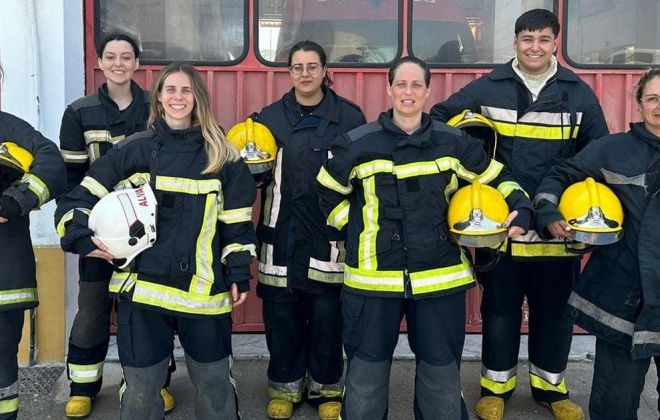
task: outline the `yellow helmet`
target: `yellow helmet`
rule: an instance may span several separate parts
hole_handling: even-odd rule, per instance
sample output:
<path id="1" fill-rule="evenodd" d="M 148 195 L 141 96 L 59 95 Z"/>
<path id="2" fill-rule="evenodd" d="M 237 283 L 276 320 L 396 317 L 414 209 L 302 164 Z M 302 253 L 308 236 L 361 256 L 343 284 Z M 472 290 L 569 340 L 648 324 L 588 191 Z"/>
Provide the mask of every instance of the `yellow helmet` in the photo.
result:
<path id="1" fill-rule="evenodd" d="M 27 150 L 19 146 L 13 142 L 0 143 L 0 173 L 2 173 L 3 178 L 12 182 L 21 178 L 24 174 L 28 172 L 33 161 L 33 155 Z"/>
<path id="2" fill-rule="evenodd" d="M 464 110 L 459 114 L 451 118 L 447 123 L 448 125 L 465 130 L 470 136 L 480 139 L 484 142 L 484 148 L 490 158 L 494 158 L 497 144 L 497 131 L 495 126 L 491 120 L 480 114 L 468 110 Z"/>
<path id="3" fill-rule="evenodd" d="M 618 241 L 623 235 L 622 225 L 624 218 L 623 208 L 618 198 L 610 188 L 590 177 L 583 181 L 574 184 L 567 188 L 561 197 L 558 208 L 559 211 L 574 232 L 574 239 L 579 242 L 594 245 L 607 245 Z"/>
<path id="4" fill-rule="evenodd" d="M 273 165 L 277 151 L 277 145 L 274 137 L 268 128 L 264 125 L 249 118 L 244 122 L 238 123 L 231 128 L 227 134 L 227 138 L 239 151 L 241 156 L 248 165 L 253 174 L 257 174 L 269 171 Z"/>
<path id="5" fill-rule="evenodd" d="M 451 234 L 459 245 L 471 247 L 491 247 L 503 242 L 507 236 L 507 229 L 503 225 L 509 214 L 509 208 L 500 192 L 495 188 L 482 184 L 478 181 L 474 181 L 471 185 L 459 189 L 452 197 L 449 203 L 447 218 Z"/>

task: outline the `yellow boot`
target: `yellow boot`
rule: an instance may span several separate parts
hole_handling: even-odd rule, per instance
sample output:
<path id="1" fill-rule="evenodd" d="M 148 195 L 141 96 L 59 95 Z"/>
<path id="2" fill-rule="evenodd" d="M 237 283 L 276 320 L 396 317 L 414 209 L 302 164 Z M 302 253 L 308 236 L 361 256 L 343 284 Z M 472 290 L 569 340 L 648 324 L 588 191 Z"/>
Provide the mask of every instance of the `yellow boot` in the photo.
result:
<path id="1" fill-rule="evenodd" d="M 542 403 L 542 405 L 549 407 L 556 420 L 584 420 L 585 416 L 582 408 L 577 404 L 573 402 L 568 399 L 563 400 L 551 403 Z"/>
<path id="2" fill-rule="evenodd" d="M 324 403 L 320 404 L 318 408 L 319 418 L 321 420 L 337 420 L 340 414 L 342 406 L 340 402 L 331 401 Z"/>
<path id="3" fill-rule="evenodd" d="M 84 396 L 73 396 L 66 405 L 65 409 L 65 413 L 68 418 L 82 418 L 87 416 L 91 413 L 92 403 L 92 398 Z"/>
<path id="4" fill-rule="evenodd" d="M 504 415 L 504 407 L 505 403 L 503 398 L 498 397 L 494 396 L 486 396 L 481 398 L 478 402 L 476 406 L 476 412 L 478 417 L 483 420 L 502 420 Z"/>
<path id="5" fill-rule="evenodd" d="M 267 414 L 270 419 L 288 419 L 292 417 L 293 411 L 293 405 L 291 402 L 281 399 L 271 399 L 268 405 Z"/>
<path id="6" fill-rule="evenodd" d="M 164 411 L 167 413 L 173 410 L 174 406 L 174 399 L 172 395 L 168 390 L 166 387 L 160 389 L 160 394 L 164 402 Z"/>

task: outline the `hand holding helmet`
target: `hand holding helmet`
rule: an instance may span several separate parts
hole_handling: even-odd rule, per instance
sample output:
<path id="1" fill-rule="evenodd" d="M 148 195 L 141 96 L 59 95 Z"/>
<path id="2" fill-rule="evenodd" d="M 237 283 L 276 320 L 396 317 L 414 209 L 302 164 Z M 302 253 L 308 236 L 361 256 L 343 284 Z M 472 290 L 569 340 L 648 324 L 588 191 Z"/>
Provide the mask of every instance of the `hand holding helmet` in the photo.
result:
<path id="1" fill-rule="evenodd" d="M 91 252 L 86 256 L 108 259 L 109 256 L 119 268 L 125 268 L 138 254 L 151 247 L 156 241 L 156 199 L 150 186 L 146 184 L 138 188 L 119 190 L 110 193 L 101 199 L 94 207 L 89 215 L 88 226 L 96 234 L 92 239 L 98 249 Z"/>
<path id="2" fill-rule="evenodd" d="M 559 202 L 558 209 L 565 221 L 560 221 L 549 224 L 547 229 L 555 237 L 571 238 L 578 242 L 593 245 L 606 245 L 619 241 L 623 235 L 622 225 L 624 218 L 623 208 L 618 198 L 610 188 L 603 184 L 596 182 L 591 176 L 583 181 L 573 184 L 565 190 Z"/>

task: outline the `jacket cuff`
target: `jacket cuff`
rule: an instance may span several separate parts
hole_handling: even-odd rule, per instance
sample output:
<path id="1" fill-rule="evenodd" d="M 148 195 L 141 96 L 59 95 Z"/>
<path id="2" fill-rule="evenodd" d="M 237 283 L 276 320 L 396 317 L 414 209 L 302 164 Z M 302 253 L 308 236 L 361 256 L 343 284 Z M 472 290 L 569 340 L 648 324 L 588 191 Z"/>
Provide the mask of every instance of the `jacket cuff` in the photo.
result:
<path id="1" fill-rule="evenodd" d="M 36 195 L 26 187 L 22 188 L 13 187 L 6 190 L 3 194 L 13 198 L 19 205 L 21 209 L 21 216 L 27 215 L 36 207 L 38 203 L 38 199 Z"/>
<path id="2" fill-rule="evenodd" d="M 531 209 L 525 208 L 520 208 L 515 210 L 518 211 L 518 215 L 511 221 L 510 226 L 520 227 L 525 230 L 525 232 L 529 231 L 534 213 Z"/>
<path id="3" fill-rule="evenodd" d="M 97 249 L 97 247 L 92 240 L 91 236 L 80 237 L 73 245 L 73 246 L 77 254 L 83 257 L 87 256 L 90 253 Z"/>

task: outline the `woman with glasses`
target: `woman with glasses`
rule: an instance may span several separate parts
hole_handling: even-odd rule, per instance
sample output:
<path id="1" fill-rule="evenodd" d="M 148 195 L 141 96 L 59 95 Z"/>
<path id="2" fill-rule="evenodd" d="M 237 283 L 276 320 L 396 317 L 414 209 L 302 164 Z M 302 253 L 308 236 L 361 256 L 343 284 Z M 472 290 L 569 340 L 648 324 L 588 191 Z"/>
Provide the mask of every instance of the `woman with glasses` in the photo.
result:
<path id="1" fill-rule="evenodd" d="M 305 398 L 318 407 L 320 419 L 337 419 L 341 405 L 343 359 L 342 355 L 340 294 L 343 276 L 344 238 L 342 233 L 328 226 L 319 207 L 318 198 L 314 190 L 316 175 L 327 158 L 332 140 L 337 136 L 365 123 L 365 118 L 359 107 L 336 94 L 330 87 L 332 83 L 326 67 L 326 54 L 320 45 L 311 41 L 301 41 L 293 46 L 287 59 L 293 88 L 280 99 L 252 116 L 253 120 L 265 125 L 276 139 L 278 151 L 271 177 L 263 183 L 261 197 L 261 213 L 257 231 L 259 243 L 259 281 L 256 294 L 263 299 L 263 315 L 270 358 L 268 370 L 268 389 L 270 400 L 267 410 L 269 418 L 288 419 L 293 415 L 293 405 Z"/>
<path id="2" fill-rule="evenodd" d="M 643 122 L 631 123 L 629 132 L 609 135 L 591 143 L 573 158 L 553 168 L 537 190 L 536 226 L 556 238 L 572 238 L 572 231 L 557 209 L 558 201 L 566 187 L 590 177 L 609 186 L 619 199 L 624 209 L 623 238 L 614 244 L 599 247 L 592 255 L 573 288 L 565 313 L 578 325 L 596 336 L 596 355 L 589 407 L 591 420 L 616 419 L 636 419 L 641 394 L 652 357 L 658 365 L 660 354 L 660 254 L 660 199 L 658 195 L 660 189 L 660 68 L 647 70 L 641 77 L 636 87 L 635 97 Z"/>

